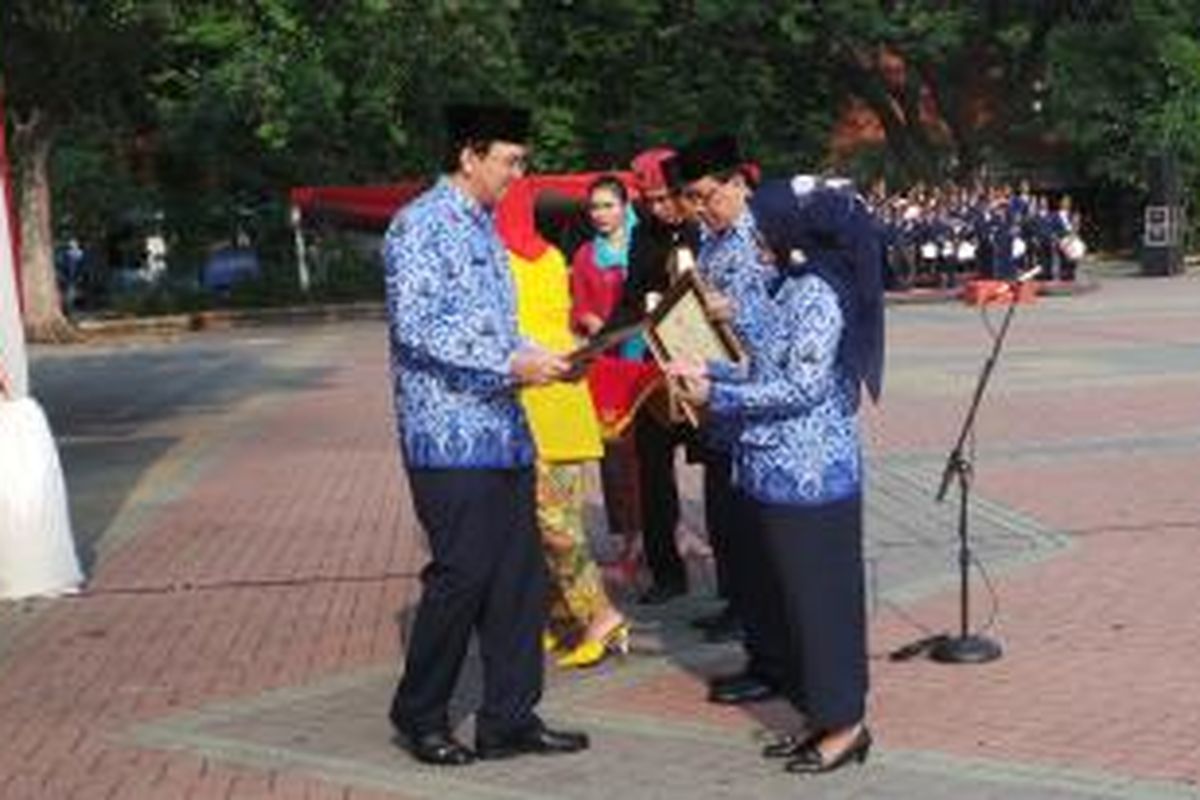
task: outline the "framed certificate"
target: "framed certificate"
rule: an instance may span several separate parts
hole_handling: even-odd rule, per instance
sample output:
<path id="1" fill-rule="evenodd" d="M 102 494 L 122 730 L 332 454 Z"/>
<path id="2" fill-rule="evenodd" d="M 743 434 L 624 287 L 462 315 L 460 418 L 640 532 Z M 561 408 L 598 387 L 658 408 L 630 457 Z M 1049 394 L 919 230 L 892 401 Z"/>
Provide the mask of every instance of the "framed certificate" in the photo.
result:
<path id="1" fill-rule="evenodd" d="M 683 273 L 649 316 L 646 338 L 654 357 L 661 365 L 671 361 L 686 360 L 744 362 L 747 356 L 739 340 L 728 324 L 722 321 L 714 320 L 706 298 L 706 287 L 693 269 Z M 699 425 L 699 418 L 695 408 L 686 403 L 679 403 L 683 416 L 693 425 Z M 677 392 L 685 387 L 681 378 L 671 378 L 669 384 Z"/>

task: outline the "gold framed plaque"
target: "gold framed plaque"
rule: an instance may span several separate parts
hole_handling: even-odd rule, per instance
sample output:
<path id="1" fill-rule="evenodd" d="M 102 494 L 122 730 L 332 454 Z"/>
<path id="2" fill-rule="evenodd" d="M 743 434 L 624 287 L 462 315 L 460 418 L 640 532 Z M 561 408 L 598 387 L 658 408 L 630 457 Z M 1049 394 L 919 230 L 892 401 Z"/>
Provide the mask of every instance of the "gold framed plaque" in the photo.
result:
<path id="1" fill-rule="evenodd" d="M 742 364 L 746 359 L 746 353 L 736 335 L 726 322 L 714 319 L 706 297 L 707 288 L 693 269 L 682 274 L 649 316 L 646 338 L 652 353 L 660 365 L 673 361 L 726 361 Z M 699 416 L 695 408 L 686 402 L 672 403 L 693 426 L 699 425 Z M 685 389 L 682 378 L 669 378 L 668 384 L 675 394 Z"/>

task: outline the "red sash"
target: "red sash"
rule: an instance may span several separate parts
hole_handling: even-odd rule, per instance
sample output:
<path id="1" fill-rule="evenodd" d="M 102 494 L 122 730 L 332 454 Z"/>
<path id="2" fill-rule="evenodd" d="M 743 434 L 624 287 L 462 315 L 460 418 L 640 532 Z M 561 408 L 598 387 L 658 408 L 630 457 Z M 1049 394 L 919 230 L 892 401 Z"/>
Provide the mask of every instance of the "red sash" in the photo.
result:
<path id="1" fill-rule="evenodd" d="M 662 382 L 662 373 L 653 363 L 619 358 L 605 355 L 596 359 L 588 369 L 587 378 L 604 439 L 617 439 L 625 432 L 642 403 L 658 389 Z"/>

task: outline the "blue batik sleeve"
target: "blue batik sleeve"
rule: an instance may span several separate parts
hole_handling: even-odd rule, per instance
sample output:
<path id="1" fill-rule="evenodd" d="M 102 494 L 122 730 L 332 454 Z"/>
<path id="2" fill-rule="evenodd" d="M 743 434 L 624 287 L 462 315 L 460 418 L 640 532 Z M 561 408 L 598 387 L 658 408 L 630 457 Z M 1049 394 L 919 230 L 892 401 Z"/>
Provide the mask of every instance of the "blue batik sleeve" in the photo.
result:
<path id="1" fill-rule="evenodd" d="M 749 375 L 749 367 L 745 362 L 721 361 L 714 360 L 706 363 L 707 376 L 715 383 L 738 383 L 746 381 Z"/>
<path id="2" fill-rule="evenodd" d="M 779 369 L 756 370 L 752 380 L 743 383 L 713 382 L 708 408 L 714 414 L 752 420 L 766 417 L 789 416 L 815 406 L 827 396 L 834 384 L 834 364 L 844 321 L 836 296 L 824 281 L 808 279 L 789 304 L 794 322 L 790 327 L 788 344 L 781 353 Z"/>

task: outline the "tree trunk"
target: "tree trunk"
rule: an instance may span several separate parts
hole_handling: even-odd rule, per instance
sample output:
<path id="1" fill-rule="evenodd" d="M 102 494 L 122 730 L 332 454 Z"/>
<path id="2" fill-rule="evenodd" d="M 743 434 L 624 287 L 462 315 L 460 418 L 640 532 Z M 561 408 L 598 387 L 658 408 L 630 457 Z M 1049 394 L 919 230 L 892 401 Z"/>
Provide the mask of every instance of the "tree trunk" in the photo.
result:
<path id="1" fill-rule="evenodd" d="M 931 180 L 937 178 L 936 160 L 921 117 L 921 92 L 923 83 L 913 64 L 906 65 L 904 85 L 897 87 L 890 86 L 883 73 L 881 62 L 883 48 L 879 46 L 860 46 L 852 42 L 840 40 L 834 35 L 833 53 L 841 64 L 841 71 L 849 91 L 865 103 L 875 114 L 884 128 L 886 145 L 895 157 L 902 171 L 909 180 Z"/>
<path id="2" fill-rule="evenodd" d="M 929 144 L 922 127 L 923 123 L 919 115 L 919 107 L 904 109 L 903 103 L 892 94 L 879 74 L 851 63 L 845 71 L 850 91 L 864 102 L 875 114 L 884 128 L 887 146 L 910 181 L 928 181 L 936 178 L 936 169 Z"/>
<path id="3" fill-rule="evenodd" d="M 25 326 L 28 340 L 42 342 L 59 342 L 76 340 L 79 336 L 63 313 L 56 278 L 54 263 L 49 171 L 52 137 L 41 114 L 35 112 L 26 120 L 18 120 L 14 127 L 13 147 L 17 172 L 17 203 L 22 240 L 21 259 Z"/>
<path id="4" fill-rule="evenodd" d="M 980 91 L 978 82 L 970 85 L 964 77 L 973 64 L 978 64 L 982 59 L 967 57 L 953 57 L 943 66 L 926 63 L 915 63 L 914 68 L 918 70 L 924 83 L 928 87 L 940 116 L 949 131 L 956 162 L 950 173 L 950 177 L 961 184 L 969 184 L 977 175 L 983 161 L 977 131 L 972 129 L 972 123 L 968 116 L 967 102 L 971 91 Z"/>

